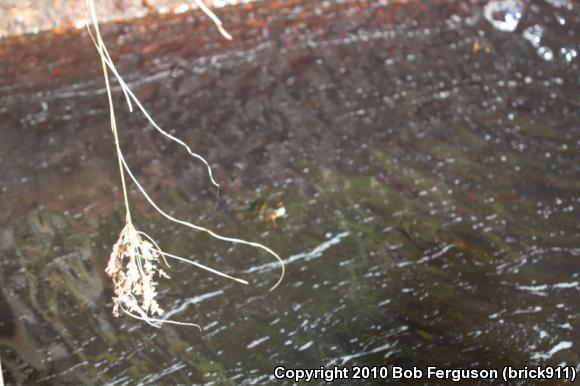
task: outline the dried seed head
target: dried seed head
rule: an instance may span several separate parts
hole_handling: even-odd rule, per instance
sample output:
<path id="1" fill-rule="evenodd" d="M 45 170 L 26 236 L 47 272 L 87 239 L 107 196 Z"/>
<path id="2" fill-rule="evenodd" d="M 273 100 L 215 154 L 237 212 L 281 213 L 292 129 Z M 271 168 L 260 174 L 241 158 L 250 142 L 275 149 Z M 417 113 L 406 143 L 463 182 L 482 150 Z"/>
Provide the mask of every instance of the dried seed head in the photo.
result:
<path id="1" fill-rule="evenodd" d="M 120 310 L 127 310 L 142 317 L 147 318 L 156 314 L 161 315 L 163 311 L 155 300 L 157 283 L 156 276 L 168 276 L 158 267 L 160 253 L 151 242 L 142 239 L 132 224 L 128 222 L 121 232 L 118 240 L 113 247 L 105 272 L 112 278 L 114 286 L 113 309 L 114 316 L 120 316 Z"/>

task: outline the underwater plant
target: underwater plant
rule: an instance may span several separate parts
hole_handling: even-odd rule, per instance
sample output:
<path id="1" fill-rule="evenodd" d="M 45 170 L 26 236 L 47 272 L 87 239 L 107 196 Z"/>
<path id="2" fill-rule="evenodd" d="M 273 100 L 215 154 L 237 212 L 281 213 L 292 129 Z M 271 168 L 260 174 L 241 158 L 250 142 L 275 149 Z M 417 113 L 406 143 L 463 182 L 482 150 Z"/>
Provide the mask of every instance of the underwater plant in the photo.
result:
<path id="1" fill-rule="evenodd" d="M 94 0 L 86 0 L 90 18 L 87 28 L 100 57 L 106 88 L 110 118 L 110 124 L 114 140 L 126 213 L 124 226 L 114 246 L 105 271 L 112 279 L 114 287 L 113 306 L 113 315 L 119 317 L 122 313 L 143 321 L 154 327 L 160 327 L 165 323 L 201 327 L 194 323 L 174 321 L 160 318 L 164 311 L 156 300 L 158 280 L 170 276 L 161 268 L 163 264 L 168 267 L 167 258 L 183 262 L 245 285 L 250 284 L 245 280 L 234 277 L 189 259 L 163 251 L 152 237 L 136 228 L 132 219 L 127 190 L 126 175 L 130 178 L 149 204 L 163 217 L 170 222 L 182 225 L 196 231 L 204 232 L 217 239 L 236 244 L 242 244 L 260 249 L 270 254 L 280 263 L 281 272 L 277 281 L 269 290 L 275 289 L 282 282 L 285 272 L 284 263 L 278 254 L 263 244 L 220 235 L 209 229 L 174 217 L 159 207 L 142 186 L 126 162 L 119 139 L 115 110 L 112 96 L 110 71 L 118 82 L 123 92 L 130 111 L 136 106 L 156 130 L 160 134 L 184 148 L 190 156 L 199 160 L 206 166 L 211 183 L 219 190 L 219 185 L 214 179 L 210 165 L 201 155 L 192 151 L 186 143 L 161 128 L 154 120 L 118 72 L 102 38 L 96 13 Z M 200 9 L 211 19 L 225 39 L 232 39 L 217 16 L 200 0 L 195 0 Z"/>

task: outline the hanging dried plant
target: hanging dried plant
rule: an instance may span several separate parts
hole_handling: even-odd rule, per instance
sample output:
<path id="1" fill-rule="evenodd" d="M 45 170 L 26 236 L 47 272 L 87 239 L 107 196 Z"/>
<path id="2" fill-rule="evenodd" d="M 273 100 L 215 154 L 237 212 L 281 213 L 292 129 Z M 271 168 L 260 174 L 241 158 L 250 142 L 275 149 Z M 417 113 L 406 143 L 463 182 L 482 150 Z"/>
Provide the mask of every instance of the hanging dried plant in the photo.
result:
<path id="1" fill-rule="evenodd" d="M 161 267 L 162 263 L 169 267 L 165 258 L 171 258 L 197 267 L 239 283 L 248 285 L 247 281 L 234 277 L 183 257 L 164 252 L 150 236 L 137 230 L 132 221 L 126 184 L 127 174 L 151 206 L 168 221 L 182 225 L 196 231 L 204 232 L 217 239 L 233 243 L 251 246 L 265 251 L 278 260 L 281 266 L 281 273 L 279 279 L 270 290 L 276 288 L 282 281 L 285 271 L 283 262 L 279 255 L 269 248 L 259 243 L 219 235 L 207 228 L 173 217 L 159 207 L 148 194 L 130 169 L 125 159 L 120 145 L 110 84 L 109 71 L 114 75 L 121 87 L 131 112 L 134 103 L 154 128 L 168 139 L 177 143 L 187 151 L 189 155 L 201 161 L 206 167 L 212 184 L 219 190 L 219 185 L 214 179 L 210 165 L 202 156 L 192 151 L 186 143 L 161 128 L 152 118 L 125 82 L 117 70 L 104 44 L 97 19 L 94 0 L 86 0 L 90 16 L 89 33 L 100 56 L 107 92 L 110 115 L 110 123 L 114 138 L 126 211 L 126 223 L 113 249 L 105 272 L 112 278 L 114 287 L 113 308 L 113 315 L 117 317 L 122 313 L 146 322 L 156 328 L 165 323 L 195 326 L 199 328 L 197 324 L 158 318 L 164 313 L 156 300 L 158 279 L 170 277 Z M 195 0 L 199 7 L 215 24 L 222 35 L 227 39 L 231 38 L 216 15 L 200 0 Z"/>

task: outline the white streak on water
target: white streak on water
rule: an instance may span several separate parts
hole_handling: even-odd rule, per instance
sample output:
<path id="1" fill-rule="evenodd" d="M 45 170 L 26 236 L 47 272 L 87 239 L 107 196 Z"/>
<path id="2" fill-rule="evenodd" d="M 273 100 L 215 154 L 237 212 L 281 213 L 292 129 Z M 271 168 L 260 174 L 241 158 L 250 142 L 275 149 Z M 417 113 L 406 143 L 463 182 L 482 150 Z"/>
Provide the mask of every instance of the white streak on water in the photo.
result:
<path id="1" fill-rule="evenodd" d="M 315 343 L 312 341 L 310 341 L 298 348 L 298 351 L 303 351 L 307 349 L 313 345 Z"/>
<path id="2" fill-rule="evenodd" d="M 169 311 L 164 314 L 161 319 L 166 320 L 172 316 L 180 313 L 184 311 L 189 305 L 193 305 L 214 297 L 224 293 L 223 289 L 217 291 L 211 292 L 193 297 L 189 298 L 182 302 L 180 306 Z"/>
<path id="3" fill-rule="evenodd" d="M 251 349 L 270 339 L 270 337 L 268 336 L 261 338 L 253 341 L 245 347 L 247 347 L 247 349 Z"/>
<path id="4" fill-rule="evenodd" d="M 102 386 L 115 386 L 127 381 L 129 377 L 128 376 L 124 376 L 120 378 L 107 383 Z"/>
<path id="5" fill-rule="evenodd" d="M 536 307 L 518 310 L 513 311 L 513 315 L 522 314 L 526 314 L 539 312 L 543 309 L 541 308 L 543 307 L 537 306 Z"/>
<path id="6" fill-rule="evenodd" d="M 49 376 L 42 379 L 40 380 L 42 381 L 46 381 L 71 372 L 80 367 L 88 365 L 90 363 L 87 361 L 83 361 L 61 372 L 57 373 L 55 373 Z M 2 386 L 2 383 L 0 383 L 0 386 Z"/>
<path id="7" fill-rule="evenodd" d="M 430 255 L 427 255 L 416 261 L 404 261 L 397 264 L 397 267 L 401 268 L 410 265 L 419 264 L 423 264 L 430 261 L 442 256 L 447 252 L 453 248 L 454 248 L 454 245 L 448 244 L 443 246 L 440 250 Z"/>
<path id="8" fill-rule="evenodd" d="M 488 316 L 489 319 L 495 319 L 502 315 L 502 314 L 507 310 L 503 309 L 500 311 L 495 313 Z"/>
<path id="9" fill-rule="evenodd" d="M 187 366 L 183 362 L 179 362 L 163 370 L 157 372 L 153 374 L 147 376 L 140 381 L 137 385 L 149 385 L 153 384 L 158 380 L 165 376 L 182 369 Z"/>
<path id="10" fill-rule="evenodd" d="M 391 299 L 387 299 L 378 303 L 378 307 L 382 307 L 390 303 L 391 303 Z"/>
<path id="11" fill-rule="evenodd" d="M 563 289 L 576 288 L 580 288 L 580 282 L 576 281 L 575 282 L 563 283 L 559 283 L 552 286 L 552 288 Z"/>
<path id="12" fill-rule="evenodd" d="M 557 326 L 561 328 L 563 329 L 572 330 L 573 330 L 573 328 L 571 324 L 569 323 L 565 323 Z"/>
<path id="13" fill-rule="evenodd" d="M 571 348 L 574 344 L 570 341 L 562 341 L 555 346 L 547 352 L 543 353 L 536 353 L 532 355 L 531 359 L 534 359 L 545 360 L 550 358 L 555 354 L 560 351 L 566 350 Z"/>
<path id="14" fill-rule="evenodd" d="M 548 290 L 548 285 L 538 285 L 536 286 L 516 286 L 517 289 L 524 291 L 526 291 L 538 296 L 547 296 L 547 295 L 544 291 Z"/>
<path id="15" fill-rule="evenodd" d="M 338 244 L 343 238 L 347 237 L 351 233 L 347 232 L 343 232 L 339 234 L 317 246 L 309 252 L 305 252 L 293 255 L 283 260 L 285 265 L 301 260 L 308 261 L 315 259 L 321 256 L 327 250 L 334 245 Z M 244 272 L 248 273 L 266 271 L 277 269 L 279 269 L 279 262 L 272 262 L 261 265 L 252 267 Z"/>
<path id="16" fill-rule="evenodd" d="M 515 261 L 510 260 L 498 265 L 496 269 L 498 273 L 502 273 L 506 270 L 509 272 L 517 272 L 519 268 L 529 263 L 530 259 L 532 263 L 536 263 L 543 259 L 547 254 L 552 253 L 560 253 L 564 252 L 571 255 L 575 257 L 580 256 L 580 248 L 571 248 L 559 247 L 541 248 L 533 247 L 532 249 L 521 255 L 519 259 Z"/>
<path id="17" fill-rule="evenodd" d="M 549 285 L 547 284 L 531 286 L 517 285 L 516 288 L 523 291 L 526 291 L 538 296 L 547 296 L 546 291 L 552 289 L 580 289 L 580 282 L 575 281 L 573 282 L 566 282 Z"/>

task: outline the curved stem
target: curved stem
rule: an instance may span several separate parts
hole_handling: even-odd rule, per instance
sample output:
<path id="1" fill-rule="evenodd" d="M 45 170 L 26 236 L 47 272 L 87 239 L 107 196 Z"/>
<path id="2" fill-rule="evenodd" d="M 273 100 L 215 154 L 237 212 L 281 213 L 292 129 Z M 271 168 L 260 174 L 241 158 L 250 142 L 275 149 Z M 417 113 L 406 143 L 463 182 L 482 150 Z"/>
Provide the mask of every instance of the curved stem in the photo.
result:
<path id="1" fill-rule="evenodd" d="M 285 273 L 285 266 L 280 256 L 271 249 L 262 244 L 256 242 L 252 242 L 236 238 L 222 236 L 207 228 L 193 224 L 189 222 L 175 218 L 164 211 L 158 206 L 148 194 L 139 182 L 129 167 L 121 152 L 120 154 L 121 160 L 126 172 L 138 188 L 149 203 L 157 212 L 170 221 L 176 223 L 183 225 L 192 229 L 206 233 L 215 238 L 220 240 L 238 244 L 246 245 L 261 249 L 273 256 L 280 263 L 281 269 L 281 273 L 279 278 L 275 284 L 270 289 L 270 291 L 274 290 L 283 280 Z"/>
<path id="2" fill-rule="evenodd" d="M 202 0 L 195 0 L 196 3 L 199 7 L 214 23 L 218 29 L 222 36 L 228 40 L 232 40 L 233 39 L 231 35 L 224 29 L 223 24 L 219 18 L 208 8 Z"/>
<path id="3" fill-rule="evenodd" d="M 153 127 L 161 134 L 170 140 L 177 143 L 184 148 L 185 148 L 189 155 L 199 160 L 205 165 L 212 184 L 217 188 L 216 201 L 219 196 L 220 186 L 214 178 L 212 169 L 206 159 L 197 153 L 193 152 L 189 146 L 185 142 L 166 131 L 154 120 L 136 96 L 128 86 L 116 68 L 105 45 L 104 44 L 98 33 L 98 28 L 96 28 L 97 34 L 97 40 L 95 37 L 89 27 L 88 30 L 89 34 L 99 53 L 101 58 L 107 65 L 118 81 L 125 96 L 130 111 L 133 112 L 132 100 L 141 112 Z"/>
<path id="4" fill-rule="evenodd" d="M 156 252 L 164 256 L 168 257 L 190 264 L 219 276 L 235 281 L 242 284 L 249 285 L 249 283 L 245 280 L 234 277 L 212 268 L 196 262 L 192 260 L 188 259 L 159 250 L 156 250 Z"/>

